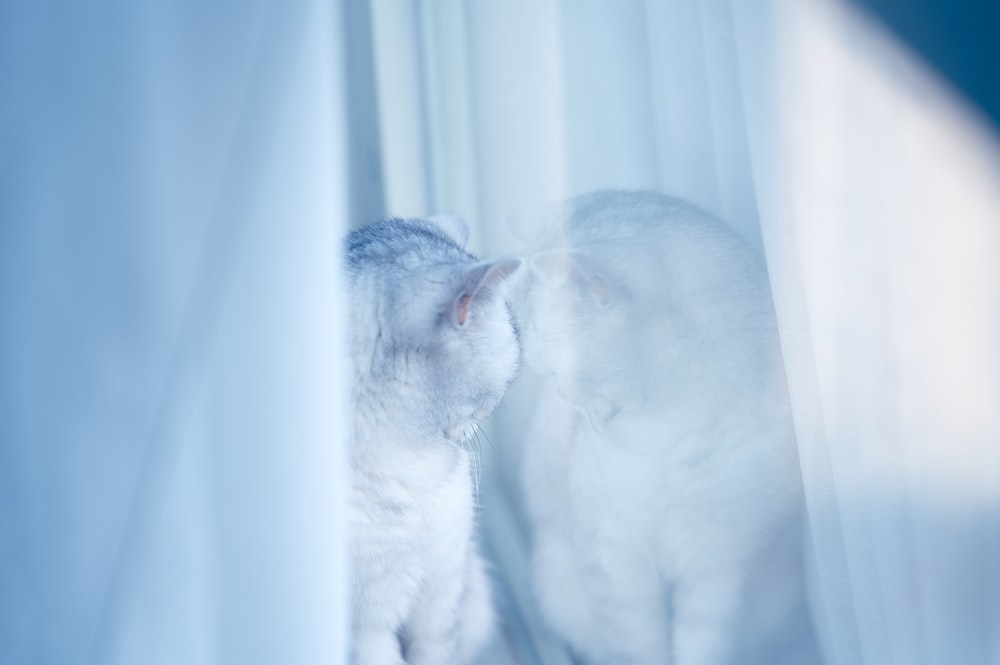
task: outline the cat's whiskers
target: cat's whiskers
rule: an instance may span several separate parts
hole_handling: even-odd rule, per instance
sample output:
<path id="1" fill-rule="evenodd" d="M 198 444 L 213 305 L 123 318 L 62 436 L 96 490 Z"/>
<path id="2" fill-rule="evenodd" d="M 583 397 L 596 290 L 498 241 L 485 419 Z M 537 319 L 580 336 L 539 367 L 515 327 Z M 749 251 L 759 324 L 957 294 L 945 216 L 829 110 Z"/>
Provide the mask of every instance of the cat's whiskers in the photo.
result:
<path id="1" fill-rule="evenodd" d="M 467 435 L 463 441 L 463 446 L 469 454 L 474 490 L 473 498 L 478 508 L 480 492 L 481 468 L 481 442 L 479 438 L 480 429 L 478 425 L 473 422 L 467 431 Z"/>
<path id="2" fill-rule="evenodd" d="M 486 439 L 491 449 L 495 447 L 491 439 L 485 430 L 477 427 L 477 437 L 480 433 Z M 481 447 L 481 441 L 480 443 L 480 449 Z"/>

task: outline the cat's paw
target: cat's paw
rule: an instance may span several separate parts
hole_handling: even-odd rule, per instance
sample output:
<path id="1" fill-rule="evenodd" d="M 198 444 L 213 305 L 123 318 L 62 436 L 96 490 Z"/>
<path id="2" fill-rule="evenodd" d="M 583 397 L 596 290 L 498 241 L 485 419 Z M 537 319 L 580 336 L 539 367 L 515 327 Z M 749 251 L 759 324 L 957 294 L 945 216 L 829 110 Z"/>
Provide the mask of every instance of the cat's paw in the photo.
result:
<path id="1" fill-rule="evenodd" d="M 470 564 L 468 584 L 460 617 L 460 641 L 458 653 L 460 663 L 469 663 L 484 648 L 491 638 L 495 629 L 495 618 L 489 580 L 485 573 L 482 561 L 477 556 Z"/>
<path id="2" fill-rule="evenodd" d="M 362 633 L 354 636 L 354 641 L 350 661 L 351 665 L 407 665 L 402 656 L 398 637 L 393 632 L 384 631 L 378 632 Z"/>

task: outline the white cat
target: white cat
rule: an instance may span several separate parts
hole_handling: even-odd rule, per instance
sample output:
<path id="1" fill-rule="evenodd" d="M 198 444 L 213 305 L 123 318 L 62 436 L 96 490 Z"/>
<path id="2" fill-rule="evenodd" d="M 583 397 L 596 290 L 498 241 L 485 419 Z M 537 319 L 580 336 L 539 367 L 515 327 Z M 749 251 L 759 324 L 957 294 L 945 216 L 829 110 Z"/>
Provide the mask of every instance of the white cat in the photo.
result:
<path id="1" fill-rule="evenodd" d="M 803 630 L 800 567 L 800 480 L 791 416 L 767 276 L 753 253 L 726 227 L 703 212 L 676 199 L 651 193 L 601 192 L 573 200 L 532 232 L 530 270 L 515 301 L 527 364 L 549 379 L 525 444 L 523 486 L 532 535 L 533 582 L 542 616 L 586 663 L 709 665 L 769 662 Z"/>
<path id="2" fill-rule="evenodd" d="M 519 260 L 480 262 L 463 249 L 468 232 L 453 220 L 387 220 L 351 233 L 345 247 L 351 294 L 351 355 L 353 370 L 353 417 L 350 454 L 354 472 L 351 497 L 353 589 L 352 662 L 356 665 L 461 665 L 469 662 L 491 634 L 492 613 L 488 583 L 474 540 L 474 499 L 469 455 L 461 444 L 496 406 L 514 375 L 519 359 L 519 344 L 502 292 L 503 282 L 518 268 Z"/>

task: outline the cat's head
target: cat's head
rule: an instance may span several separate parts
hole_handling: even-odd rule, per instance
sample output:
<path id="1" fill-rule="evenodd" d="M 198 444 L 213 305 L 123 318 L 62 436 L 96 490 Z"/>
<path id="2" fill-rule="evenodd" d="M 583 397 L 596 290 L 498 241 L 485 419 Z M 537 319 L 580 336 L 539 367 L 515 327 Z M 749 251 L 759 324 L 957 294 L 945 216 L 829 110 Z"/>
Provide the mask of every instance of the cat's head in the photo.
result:
<path id="1" fill-rule="evenodd" d="M 504 284 L 521 263 L 516 259 L 480 261 L 464 250 L 465 226 L 451 217 L 431 220 L 386 220 L 353 232 L 347 242 L 347 260 L 352 286 L 352 351 L 357 380 L 364 385 L 365 399 L 384 400 L 389 415 L 413 419 L 410 425 L 424 433 L 442 433 L 453 441 L 470 435 L 473 425 L 493 411 L 516 372 L 520 352 L 517 334 L 504 297 Z"/>
<path id="2" fill-rule="evenodd" d="M 596 192 L 524 217 L 511 229 L 524 243 L 528 269 L 516 292 L 515 307 L 522 332 L 526 364 L 552 378 L 563 396 L 581 408 L 607 411 L 656 403 L 711 365 L 722 365 L 721 352 L 729 347 L 719 340 L 729 334 L 725 331 L 744 318 L 746 304 L 755 299 L 760 275 L 749 269 L 745 251 L 721 224 L 692 206 L 666 196 L 640 192 Z"/>
<path id="3" fill-rule="evenodd" d="M 574 404 L 589 409 L 597 402 L 611 409 L 607 401 L 619 402 L 622 396 L 641 377 L 638 368 L 650 361 L 642 358 L 643 351 L 637 347 L 643 337 L 642 322 L 636 319 L 635 292 L 629 279 L 615 265 L 603 259 L 601 248 L 557 243 L 532 253 L 527 260 L 527 271 L 517 290 L 515 309 L 523 338 L 525 362 L 536 371 L 552 379 L 563 396 Z"/>

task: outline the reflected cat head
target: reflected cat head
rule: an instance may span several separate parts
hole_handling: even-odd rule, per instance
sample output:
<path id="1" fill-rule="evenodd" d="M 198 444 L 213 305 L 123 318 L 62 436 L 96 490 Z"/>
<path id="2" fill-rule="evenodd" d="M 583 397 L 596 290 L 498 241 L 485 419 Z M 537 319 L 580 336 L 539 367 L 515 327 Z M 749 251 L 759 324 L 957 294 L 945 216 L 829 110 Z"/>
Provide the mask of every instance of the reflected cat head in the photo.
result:
<path id="1" fill-rule="evenodd" d="M 761 340 L 753 328 L 772 324 L 766 277 L 752 252 L 732 231 L 706 213 L 683 201 L 654 193 L 606 191 L 581 196 L 565 204 L 521 218 L 517 235 L 526 243 L 529 269 L 516 292 L 515 307 L 524 343 L 525 360 L 536 372 L 553 377 L 562 396 L 584 409 L 597 402 L 605 412 L 669 402 L 686 389 L 719 375 L 731 380 L 753 362 L 751 347 Z"/>

